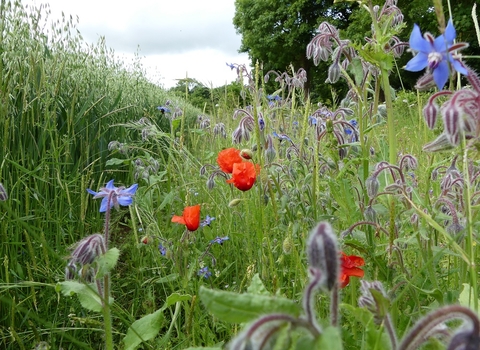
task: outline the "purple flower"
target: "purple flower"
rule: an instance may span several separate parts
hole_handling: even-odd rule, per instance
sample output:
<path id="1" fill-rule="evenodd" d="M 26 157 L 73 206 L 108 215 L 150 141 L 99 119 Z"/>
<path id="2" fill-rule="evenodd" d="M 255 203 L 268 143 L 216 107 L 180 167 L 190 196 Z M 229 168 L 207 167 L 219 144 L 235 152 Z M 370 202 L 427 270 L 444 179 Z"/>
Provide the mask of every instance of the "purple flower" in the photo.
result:
<path id="1" fill-rule="evenodd" d="M 468 74 L 466 69 L 460 61 L 452 56 L 451 52 L 465 48 L 468 45 L 463 43 L 454 45 L 454 40 L 456 37 L 456 32 L 451 19 L 450 19 L 443 35 L 441 35 L 435 38 L 428 32 L 422 36 L 419 26 L 415 24 L 409 40 L 410 48 L 418 52 L 407 64 L 404 69 L 415 72 L 423 70 L 425 68 L 432 72 L 435 83 L 440 90 L 443 88 L 449 77 L 449 61 L 454 69 L 460 73 L 466 75 Z"/>
<path id="2" fill-rule="evenodd" d="M 236 64 L 231 63 L 233 64 L 229 64 L 227 61 L 226 64 L 231 70 L 232 70 L 236 68 L 235 65 Z"/>
<path id="3" fill-rule="evenodd" d="M 220 244 L 221 246 L 225 241 L 229 240 L 229 237 L 227 236 L 223 237 L 219 237 L 217 236 L 216 238 L 210 241 L 211 244 L 216 243 Z"/>
<path id="4" fill-rule="evenodd" d="M 200 223 L 200 226 L 204 227 L 206 226 L 210 226 L 211 222 L 216 219 L 214 218 L 216 217 L 210 217 L 208 214 L 205 219 Z"/>
<path id="5" fill-rule="evenodd" d="M 209 270 L 207 266 L 206 266 L 202 268 L 197 272 L 197 275 L 206 278 L 204 279 L 208 279 L 212 274 Z"/>
<path id="6" fill-rule="evenodd" d="M 138 184 L 135 184 L 127 188 L 123 186 L 117 188 L 113 185 L 114 181 L 113 179 L 107 183 L 105 187 L 100 188 L 99 193 L 87 188 L 87 192 L 94 195 L 93 199 L 103 198 L 101 204 L 100 208 L 100 212 L 106 212 L 108 203 L 110 196 L 110 207 L 107 209 L 111 209 L 114 205 L 118 210 L 120 205 L 124 206 L 128 206 L 132 204 L 133 200 L 132 198 L 138 188 Z"/>

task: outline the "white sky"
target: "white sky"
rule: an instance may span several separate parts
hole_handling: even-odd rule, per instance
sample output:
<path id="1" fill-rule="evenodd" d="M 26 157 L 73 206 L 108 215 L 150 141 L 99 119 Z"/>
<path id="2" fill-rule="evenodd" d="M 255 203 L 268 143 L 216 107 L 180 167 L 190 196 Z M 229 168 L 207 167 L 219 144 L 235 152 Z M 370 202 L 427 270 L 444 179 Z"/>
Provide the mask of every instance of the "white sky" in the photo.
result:
<path id="1" fill-rule="evenodd" d="M 45 3 L 49 4 L 53 19 L 61 18 L 62 11 L 68 16 L 79 17 L 78 29 L 86 42 L 95 44 L 101 36 L 105 37 L 107 46 L 113 49 L 125 62 L 130 63 L 134 57 L 134 53 L 138 51 L 149 79 L 168 88 L 176 85 L 176 79 L 181 79 L 186 77 L 193 78 L 208 86 L 222 86 L 235 80 L 237 74 L 227 66 L 225 62 L 243 64 L 249 67 L 248 55 L 238 53 L 242 37 L 237 35 L 232 22 L 235 10 L 234 0 L 136 0 L 132 1 L 110 0 L 22 0 L 22 3 L 38 5 Z"/>

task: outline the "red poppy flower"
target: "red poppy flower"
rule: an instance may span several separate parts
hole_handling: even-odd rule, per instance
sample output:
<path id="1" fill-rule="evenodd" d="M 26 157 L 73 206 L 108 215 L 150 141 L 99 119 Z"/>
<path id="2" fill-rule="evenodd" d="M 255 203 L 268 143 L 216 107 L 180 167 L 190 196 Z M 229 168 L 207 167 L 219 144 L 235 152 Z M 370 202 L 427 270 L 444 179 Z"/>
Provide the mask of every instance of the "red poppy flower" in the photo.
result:
<path id="1" fill-rule="evenodd" d="M 233 167 L 235 163 L 241 163 L 245 160 L 240 156 L 240 150 L 233 148 L 230 148 L 220 151 L 217 158 L 217 163 L 218 163 L 222 171 L 226 172 L 227 173 L 232 173 L 233 171 Z"/>
<path id="2" fill-rule="evenodd" d="M 186 225 L 186 226 L 189 231 L 193 231 L 197 230 L 200 224 L 200 205 L 197 205 L 193 206 L 185 207 L 182 216 L 180 216 L 174 215 L 171 220 L 172 222 L 181 224 Z"/>
<path id="3" fill-rule="evenodd" d="M 358 267 L 365 265 L 365 261 L 362 257 L 351 255 L 353 256 L 348 256 L 342 252 L 341 261 L 341 265 L 340 286 L 342 288 L 346 287 L 349 283 L 349 279 L 351 276 L 358 277 L 364 277 L 364 271 Z"/>
<path id="4" fill-rule="evenodd" d="M 240 163 L 235 163 L 233 166 L 232 179 L 225 181 L 228 183 L 232 183 L 238 189 L 242 191 L 246 191 L 250 189 L 253 185 L 260 170 L 259 166 L 253 164 L 249 162 L 244 162 Z"/>

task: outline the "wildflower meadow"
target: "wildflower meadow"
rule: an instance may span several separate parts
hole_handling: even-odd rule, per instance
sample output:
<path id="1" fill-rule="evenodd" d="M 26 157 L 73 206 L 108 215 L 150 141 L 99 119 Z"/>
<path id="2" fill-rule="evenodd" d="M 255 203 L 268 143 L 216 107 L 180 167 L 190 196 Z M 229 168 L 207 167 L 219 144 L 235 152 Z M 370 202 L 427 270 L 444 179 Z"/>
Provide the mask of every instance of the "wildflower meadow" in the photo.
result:
<path id="1" fill-rule="evenodd" d="M 303 67 L 264 72 L 260 61 L 249 67 L 230 62 L 219 68 L 237 71 L 240 93 L 233 98 L 226 87 L 207 112 L 191 105 L 188 94 L 173 94 L 147 80 L 140 58 L 129 63 L 118 60 L 102 38 L 96 45 L 85 45 L 73 19 L 66 17 L 46 28 L 49 7 L 27 8 L 18 2 L 0 1 L 0 189 L 0 349 L 344 349 L 480 349 L 479 286 L 480 144 L 480 75 L 468 64 L 479 58 L 461 54 L 470 44 L 461 42 L 454 18 L 445 17 L 440 1 L 434 1 L 440 29 L 433 34 L 415 25 L 406 25 L 396 0 L 387 0 L 380 5 L 359 1 L 371 20 L 371 34 L 361 43 L 351 41 L 330 22 L 322 22 L 306 49 L 305 58 L 316 64 L 329 62 L 327 85 L 344 80 L 349 91 L 344 95 L 312 100 L 305 86 L 308 78 Z M 418 73 L 415 90 L 391 89 L 390 78 L 393 71 Z M 480 39 L 475 4 L 471 14 Z M 406 55 L 410 58 L 403 68 L 395 60 Z"/>

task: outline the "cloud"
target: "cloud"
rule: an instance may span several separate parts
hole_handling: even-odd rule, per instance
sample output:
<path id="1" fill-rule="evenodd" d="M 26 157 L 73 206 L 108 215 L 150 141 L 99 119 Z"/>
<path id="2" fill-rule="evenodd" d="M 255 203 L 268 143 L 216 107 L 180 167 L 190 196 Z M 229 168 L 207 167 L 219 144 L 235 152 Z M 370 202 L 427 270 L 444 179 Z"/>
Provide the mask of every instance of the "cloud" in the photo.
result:
<path id="1" fill-rule="evenodd" d="M 168 88 L 175 86 L 178 79 L 188 77 L 193 78 L 209 86 L 221 86 L 236 79 L 235 72 L 230 70 L 224 63 L 250 64 L 247 55 L 237 53 L 241 43 L 241 37 L 237 35 L 232 22 L 235 11 L 234 0 L 135 0 L 127 3 L 116 0 L 88 0 L 76 1 L 54 0 L 22 0 L 23 4 L 38 4 L 48 2 L 50 6 L 52 20 L 62 19 L 62 11 L 67 19 L 71 15 L 79 18 L 78 29 L 86 43 L 97 43 L 100 37 L 105 37 L 106 46 L 113 49 L 118 57 L 128 66 L 135 58 L 134 54 L 137 53 L 149 79 Z"/>

